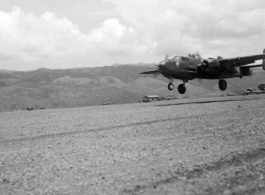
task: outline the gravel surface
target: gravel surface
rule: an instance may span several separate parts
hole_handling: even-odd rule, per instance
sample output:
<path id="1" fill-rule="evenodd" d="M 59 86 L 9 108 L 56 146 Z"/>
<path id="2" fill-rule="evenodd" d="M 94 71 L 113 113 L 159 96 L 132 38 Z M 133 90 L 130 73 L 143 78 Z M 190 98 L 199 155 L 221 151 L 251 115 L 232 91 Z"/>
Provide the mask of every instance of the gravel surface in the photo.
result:
<path id="1" fill-rule="evenodd" d="M 265 194 L 265 123 L 264 119 L 265 107 L 264 95 L 245 97 L 241 96 L 216 98 L 188 99 L 150 103 L 119 105 L 93 106 L 84 108 L 43 110 L 0 113 L 0 194 L 72 194 L 76 195 L 91 194 L 183 194 L 187 195 L 200 194 L 206 195 L 219 194 L 231 195 L 252 194 L 258 195 Z"/>

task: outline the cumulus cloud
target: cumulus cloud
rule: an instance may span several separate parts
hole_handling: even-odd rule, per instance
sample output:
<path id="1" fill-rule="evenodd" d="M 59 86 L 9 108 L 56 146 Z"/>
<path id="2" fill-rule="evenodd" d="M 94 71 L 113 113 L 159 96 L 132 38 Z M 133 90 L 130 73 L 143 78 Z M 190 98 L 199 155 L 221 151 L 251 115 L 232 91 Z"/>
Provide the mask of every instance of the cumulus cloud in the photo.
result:
<path id="1" fill-rule="evenodd" d="M 221 1 L 203 0 L 144 0 L 140 1 L 122 0 L 101 0 L 103 6 L 107 2 L 110 15 L 105 12 L 99 24 L 93 24 L 93 29 L 86 33 L 81 31 L 78 25 L 72 22 L 70 18 L 59 18 L 55 13 L 47 12 L 39 16 L 25 12 L 19 8 L 13 8 L 9 13 L 0 11 L 0 62 L 13 60 L 26 62 L 37 61 L 44 66 L 48 63 L 60 59 L 59 64 L 72 64 L 72 66 L 90 66 L 109 65 L 116 63 L 156 62 L 166 54 L 173 55 L 186 55 L 187 53 L 198 52 L 204 57 L 214 57 L 220 55 L 224 57 L 232 57 L 238 55 L 246 55 L 260 53 L 265 46 L 265 27 L 263 23 L 265 19 L 265 2 L 261 0 L 250 1 L 244 0 L 225 0 Z M 89 26 L 92 21 L 88 20 L 86 25 Z M 57 69 L 64 67 L 58 65 Z"/>
<path id="2" fill-rule="evenodd" d="M 105 21 L 104 20 L 102 27 L 94 30 L 92 32 L 90 35 L 90 36 L 93 42 L 94 41 L 99 42 L 103 42 L 106 35 L 109 36 L 113 36 L 118 38 L 119 37 L 123 34 L 126 29 L 125 27 L 121 25 L 117 19 L 109 19 Z"/>
<path id="3" fill-rule="evenodd" d="M 115 55 L 123 55 L 124 53 L 138 55 L 143 53 L 147 53 L 151 51 L 156 48 L 156 43 L 151 42 L 147 39 L 143 39 L 136 33 L 135 33 L 134 29 L 129 27 L 127 28 L 120 24 L 119 19 L 108 19 L 102 23 L 101 27 L 92 31 L 88 36 L 91 43 L 97 44 L 96 48 L 99 50 L 98 53 L 104 52 L 107 56 L 108 54 Z"/>
<path id="4" fill-rule="evenodd" d="M 59 18 L 53 13 L 47 12 L 38 17 L 30 13 L 26 13 L 19 8 L 13 8 L 10 13 L 0 12 L 0 60 L 5 61 L 9 60 L 24 61 L 38 61 L 59 58 L 57 59 L 64 58 L 68 59 L 79 58 L 92 58 L 107 58 L 111 57 L 118 59 L 122 57 L 122 55 L 138 55 L 143 53 L 152 51 L 156 47 L 156 43 L 150 42 L 150 40 L 142 39 L 135 32 L 133 28 L 123 26 L 118 19 L 114 18 L 108 19 L 99 24 L 99 27 L 86 34 L 81 32 L 78 26 L 66 18 Z"/>
<path id="5" fill-rule="evenodd" d="M 135 2 L 128 0 L 107 0 L 116 5 L 116 10 L 126 22 L 132 25 L 136 32 L 143 36 L 148 37 L 151 42 L 157 42 L 157 47 L 156 54 L 161 55 L 164 53 L 173 54 L 180 53 L 184 54 L 190 52 L 199 51 L 207 54 L 219 52 L 223 52 L 227 55 L 236 53 L 239 54 L 243 52 L 245 54 L 252 50 L 253 54 L 254 44 L 260 51 L 264 46 L 264 41 L 260 42 L 265 34 L 265 28 L 263 24 L 265 17 L 264 13 L 265 9 L 265 2 L 261 0 L 252 1 L 242 0 L 237 1 L 231 0 L 216 1 L 206 0 L 199 1 L 191 0 L 148 0 Z"/>
<path id="6" fill-rule="evenodd" d="M 13 8 L 10 13 L 0 12 L 0 38 L 1 42 L 0 49 L 0 53 L 11 58 L 16 58 L 20 60 L 36 60 L 49 57 L 64 57 L 68 55 L 78 55 L 85 52 L 87 48 L 84 43 L 87 41 L 87 37 L 80 32 L 77 26 L 65 18 L 61 19 L 56 18 L 54 14 L 48 12 L 38 17 L 37 17 L 32 14 L 23 12 L 18 8 Z"/>

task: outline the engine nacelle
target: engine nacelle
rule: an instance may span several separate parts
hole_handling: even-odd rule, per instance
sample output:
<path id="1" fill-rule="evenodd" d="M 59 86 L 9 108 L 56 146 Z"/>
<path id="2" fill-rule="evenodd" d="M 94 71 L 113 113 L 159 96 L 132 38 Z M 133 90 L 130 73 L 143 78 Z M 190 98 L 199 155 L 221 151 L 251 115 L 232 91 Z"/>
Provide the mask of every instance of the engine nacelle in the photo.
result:
<path id="1" fill-rule="evenodd" d="M 252 70 L 248 69 L 250 68 L 240 67 L 240 72 L 241 76 L 248 76 L 252 75 Z"/>
<path id="2" fill-rule="evenodd" d="M 201 66 L 204 72 L 208 73 L 209 74 L 218 74 L 220 71 L 220 65 L 218 60 L 213 58 L 210 58 L 206 60 L 202 60 Z"/>

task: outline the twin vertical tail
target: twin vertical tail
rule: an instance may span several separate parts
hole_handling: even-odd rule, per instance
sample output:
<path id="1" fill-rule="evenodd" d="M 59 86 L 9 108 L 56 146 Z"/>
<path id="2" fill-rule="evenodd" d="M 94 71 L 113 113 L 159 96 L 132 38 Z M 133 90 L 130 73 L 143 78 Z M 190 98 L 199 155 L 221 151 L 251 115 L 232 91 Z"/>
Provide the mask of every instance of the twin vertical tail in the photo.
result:
<path id="1" fill-rule="evenodd" d="M 263 59 L 262 62 L 262 66 L 265 71 L 265 59 Z M 265 48 L 263 51 L 264 55 L 265 53 Z"/>

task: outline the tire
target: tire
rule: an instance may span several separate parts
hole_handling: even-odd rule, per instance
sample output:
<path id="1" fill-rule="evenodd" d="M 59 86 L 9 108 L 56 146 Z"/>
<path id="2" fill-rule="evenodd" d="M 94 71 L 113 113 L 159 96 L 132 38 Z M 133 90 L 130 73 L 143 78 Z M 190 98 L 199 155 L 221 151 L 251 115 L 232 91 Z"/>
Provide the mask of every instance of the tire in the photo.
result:
<path id="1" fill-rule="evenodd" d="M 178 87 L 178 91 L 180 94 L 184 94 L 186 92 L 186 88 L 184 84 L 180 84 Z"/>
<path id="2" fill-rule="evenodd" d="M 227 88 L 227 82 L 224 80 L 219 80 L 219 89 L 223 91 L 225 91 Z"/>
<path id="3" fill-rule="evenodd" d="M 169 83 L 168 86 L 168 90 L 172 91 L 174 89 L 174 85 L 171 83 Z"/>

